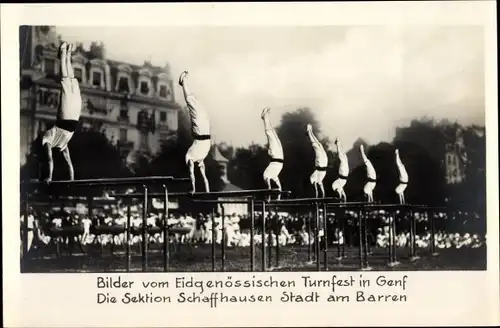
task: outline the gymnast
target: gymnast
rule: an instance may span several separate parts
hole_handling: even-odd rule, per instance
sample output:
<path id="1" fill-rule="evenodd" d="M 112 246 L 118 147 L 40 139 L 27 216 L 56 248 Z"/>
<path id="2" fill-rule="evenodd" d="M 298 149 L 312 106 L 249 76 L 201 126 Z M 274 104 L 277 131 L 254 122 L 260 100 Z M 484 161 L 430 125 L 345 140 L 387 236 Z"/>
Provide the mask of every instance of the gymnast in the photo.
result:
<path id="1" fill-rule="evenodd" d="M 191 120 L 192 128 L 192 133 L 194 140 L 192 146 L 188 149 L 185 160 L 189 168 L 191 182 L 192 184 L 192 193 L 196 192 L 195 181 L 194 166 L 197 164 L 204 181 L 205 189 L 206 193 L 210 192 L 209 182 L 206 176 L 204 160 L 209 153 L 211 147 L 210 124 L 208 115 L 204 107 L 200 104 L 192 93 L 190 93 L 188 86 L 188 72 L 184 71 L 180 76 L 179 81 L 179 85 L 182 87 L 184 96 Z"/>
<path id="2" fill-rule="evenodd" d="M 396 164 L 398 169 L 399 175 L 399 183 L 395 190 L 399 197 L 400 204 L 405 204 L 405 200 L 404 193 L 407 187 L 409 179 L 408 174 L 403 163 L 402 162 L 399 155 L 399 151 L 397 148 L 395 151 L 396 160 Z"/>
<path id="3" fill-rule="evenodd" d="M 265 132 L 267 138 L 268 144 L 268 154 L 271 158 L 270 162 L 268 166 L 263 173 L 263 177 L 268 189 L 272 189 L 271 181 L 274 181 L 280 191 L 283 190 L 279 179 L 279 175 L 283 167 L 284 157 L 282 145 L 274 129 L 271 124 L 269 117 L 270 108 L 264 108 L 261 115 L 264 124 Z M 280 194 L 277 197 L 278 201 L 280 198 Z"/>
<path id="4" fill-rule="evenodd" d="M 325 177 L 328 164 L 328 159 L 327 154 L 323 146 L 319 141 L 314 134 L 312 130 L 312 125 L 308 124 L 306 129 L 310 140 L 312 144 L 315 154 L 315 170 L 312 174 L 310 178 L 310 183 L 314 186 L 315 192 L 315 197 L 318 198 L 318 185 L 320 188 L 322 196 L 320 197 L 325 197 L 325 192 L 324 188 L 323 181 Z"/>
<path id="5" fill-rule="evenodd" d="M 347 182 L 347 179 L 349 174 L 349 170 L 348 159 L 338 138 L 334 141 L 337 147 L 337 151 L 340 161 L 338 177 L 332 184 L 332 189 L 337 192 L 341 200 L 345 201 L 346 203 L 347 199 L 344 189 Z"/>
<path id="6" fill-rule="evenodd" d="M 363 191 L 367 197 L 367 201 L 369 202 L 373 202 L 374 201 L 373 196 L 373 192 L 376 185 L 376 172 L 371 162 L 367 157 L 364 150 L 364 146 L 360 144 L 360 149 L 362 158 L 366 167 L 367 173 L 367 180 L 368 180 L 364 187 Z"/>
<path id="7" fill-rule="evenodd" d="M 82 107 L 82 100 L 78 80 L 74 77 L 74 73 L 71 61 L 71 57 L 73 46 L 63 42 L 60 46 L 58 55 L 60 59 L 61 77 L 61 86 L 62 86 L 59 106 L 55 126 L 45 132 L 42 138 L 42 144 L 47 160 L 49 171 L 45 181 L 48 182 L 52 181 L 54 166 L 52 154 L 52 149 L 56 148 L 61 151 L 69 169 L 70 180 L 74 180 L 74 170 L 69 151 L 68 144 L 73 136 L 80 118 Z"/>

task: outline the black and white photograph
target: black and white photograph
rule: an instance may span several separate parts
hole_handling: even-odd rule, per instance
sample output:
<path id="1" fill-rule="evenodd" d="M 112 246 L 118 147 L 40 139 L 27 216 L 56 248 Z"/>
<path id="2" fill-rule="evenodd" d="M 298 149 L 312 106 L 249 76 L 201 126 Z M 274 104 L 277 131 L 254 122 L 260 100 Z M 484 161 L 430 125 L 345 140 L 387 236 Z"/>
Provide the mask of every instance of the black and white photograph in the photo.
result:
<path id="1" fill-rule="evenodd" d="M 442 26 L 434 25 L 230 26 L 80 26 L 24 25 L 19 27 L 20 99 L 20 257 L 22 273 L 330 271 L 371 271 L 487 270 L 485 82 L 485 42 L 483 26 Z"/>
<path id="2" fill-rule="evenodd" d="M 241 3 L 88 3 L 1 5 L 2 197 L 2 244 L 4 325 L 10 327 L 117 327 L 422 326 L 497 326 L 500 322 L 498 172 L 498 100 L 496 18 L 494 1 L 339 2 Z"/>

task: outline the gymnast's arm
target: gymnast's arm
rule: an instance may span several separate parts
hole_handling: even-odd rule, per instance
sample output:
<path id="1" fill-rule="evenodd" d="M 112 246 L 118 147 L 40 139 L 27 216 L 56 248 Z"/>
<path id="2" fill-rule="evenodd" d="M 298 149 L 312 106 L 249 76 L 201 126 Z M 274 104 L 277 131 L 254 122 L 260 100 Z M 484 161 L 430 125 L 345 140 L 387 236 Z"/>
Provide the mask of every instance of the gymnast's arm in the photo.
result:
<path id="1" fill-rule="evenodd" d="M 68 166 L 70 176 L 70 180 L 74 180 L 74 170 L 68 147 L 66 147 L 62 152 L 64 158 Z"/>
<path id="2" fill-rule="evenodd" d="M 50 144 L 49 143 L 45 143 L 44 146 L 44 148 L 46 152 L 48 163 L 49 172 L 48 176 L 46 180 L 48 182 L 52 181 L 52 180 L 54 165 L 52 154 L 52 148 Z"/>

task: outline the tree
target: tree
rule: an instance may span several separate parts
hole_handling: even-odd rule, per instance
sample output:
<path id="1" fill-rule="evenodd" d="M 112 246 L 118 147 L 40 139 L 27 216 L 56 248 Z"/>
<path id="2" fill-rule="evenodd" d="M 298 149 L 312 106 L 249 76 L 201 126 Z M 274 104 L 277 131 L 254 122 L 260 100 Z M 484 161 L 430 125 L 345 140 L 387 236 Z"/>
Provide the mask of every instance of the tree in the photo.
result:
<path id="1" fill-rule="evenodd" d="M 435 161 L 425 149 L 418 144 L 406 142 L 397 142 L 393 144 L 383 142 L 371 147 L 367 149 L 367 156 L 371 161 L 377 173 L 377 184 L 374 192 L 375 200 L 384 203 L 397 203 L 398 198 L 395 192 L 395 188 L 399 183 L 399 175 L 395 160 L 395 148 L 399 149 L 401 159 L 407 170 L 409 177 L 409 183 L 405 193 L 406 203 L 436 205 L 443 205 L 445 197 L 445 184 L 444 175 L 439 162 Z M 364 200 L 363 187 L 366 182 L 366 166 L 359 166 L 352 171 L 345 189 L 348 196 L 351 200 Z"/>
<path id="2" fill-rule="evenodd" d="M 222 142 L 217 145 L 221 154 L 226 158 L 229 160 L 230 159 L 234 156 L 235 152 L 235 151 L 234 147 L 225 142 Z"/>
<path id="3" fill-rule="evenodd" d="M 91 42 L 90 47 L 88 54 L 89 59 L 104 59 L 105 57 L 105 46 L 102 41 L 100 43 L 93 41 L 95 42 Z"/>
<path id="4" fill-rule="evenodd" d="M 256 144 L 252 144 L 247 148 L 236 148 L 234 157 L 229 160 L 228 167 L 228 179 L 238 186 L 244 189 L 258 189 L 267 188 L 263 180 L 263 173 L 269 162 L 267 151 L 267 149 L 260 145 Z"/>
<path id="5" fill-rule="evenodd" d="M 284 153 L 284 165 L 280 177 L 283 189 L 292 192 L 295 198 L 313 194 L 313 190 L 308 179 L 314 170 L 314 152 L 307 134 L 306 128 L 307 124 L 311 124 L 314 132 L 327 151 L 329 159 L 329 167 L 325 181 L 325 185 L 331 184 L 333 180 L 332 175 L 334 170 L 334 153 L 328 150 L 329 139 L 321 136 L 320 126 L 313 113 L 309 108 L 300 108 L 293 112 L 284 114 L 276 130 L 282 144 Z M 228 177 L 232 182 L 245 189 L 259 189 L 266 188 L 263 178 L 263 173 L 270 162 L 267 147 L 253 143 L 248 148 L 241 147 L 234 150 L 234 156 L 230 159 L 228 167 Z M 329 188 L 325 187 L 328 194 Z"/>
<path id="6" fill-rule="evenodd" d="M 396 128 L 396 135 L 393 140 L 393 143 L 402 142 L 413 143 L 422 147 L 428 151 L 429 155 L 437 161 L 442 162 L 444 158 L 445 148 L 450 132 L 453 127 L 451 123 L 445 120 L 439 123 L 435 122 L 435 120 L 428 118 L 424 118 L 420 119 L 415 119 L 411 121 L 409 126 L 405 127 Z"/>
<path id="7" fill-rule="evenodd" d="M 485 156 L 486 152 L 485 148 L 486 144 L 485 140 L 484 127 L 475 125 L 464 127 L 459 124 L 444 120 L 438 123 L 433 120 L 428 118 L 417 120 L 413 120 L 409 127 L 398 128 L 393 143 L 412 143 L 421 147 L 434 162 L 433 167 L 439 166 L 439 177 L 435 177 L 442 183 L 441 178 L 445 176 L 445 162 L 444 162 L 447 146 L 452 146 L 451 149 L 458 144 L 457 136 L 461 133 L 463 137 L 463 149 L 458 149 L 462 156 L 465 178 L 463 182 L 458 184 L 452 184 L 445 186 L 441 186 L 438 188 L 445 188 L 445 193 L 450 207 L 472 210 L 483 212 L 485 207 L 486 178 L 485 171 Z"/>
<path id="8" fill-rule="evenodd" d="M 472 125 L 463 129 L 464 146 L 466 155 L 465 175 L 465 179 L 461 185 L 455 187 L 453 195 L 455 203 L 460 204 L 465 210 L 472 211 L 476 211 L 484 215 L 486 210 L 486 140 L 484 127 Z"/>
<path id="9" fill-rule="evenodd" d="M 311 124 L 314 132 L 317 137 L 326 149 L 328 149 L 329 139 L 322 137 L 320 126 L 313 112 L 308 108 L 300 108 L 293 112 L 285 113 L 282 117 L 280 124 L 276 129 L 284 149 L 284 165 L 280 176 L 282 181 L 283 188 L 292 192 L 293 195 L 297 197 L 313 194 L 313 190 L 310 185 L 309 178 L 314 169 L 314 163 L 315 155 L 306 131 L 307 124 Z"/>
<path id="10" fill-rule="evenodd" d="M 153 159 L 149 165 L 148 172 L 149 175 L 165 175 L 177 177 L 189 177 L 189 172 L 188 167 L 185 161 L 186 154 L 193 141 L 191 133 L 191 125 L 189 116 L 184 109 L 179 112 L 179 121 L 177 134 L 177 138 L 168 140 L 163 144 L 159 153 Z M 211 191 L 217 191 L 223 189 L 222 176 L 222 170 L 219 164 L 214 160 L 212 150 L 205 160 L 206 174 L 210 185 Z M 204 190 L 203 180 L 197 168 L 195 172 L 197 190 Z M 185 191 L 189 190 L 190 185 L 173 185 L 171 190 Z"/>
<path id="11" fill-rule="evenodd" d="M 76 130 L 68 145 L 75 172 L 75 179 L 114 178 L 130 176 L 131 173 L 126 166 L 117 148 L 111 144 L 104 134 L 94 131 L 84 131 Z M 44 177 L 47 174 L 46 159 L 41 143 L 41 136 L 32 142 L 30 152 L 28 156 L 26 164 L 21 169 L 21 179 L 39 178 L 41 173 Z M 53 180 L 67 180 L 69 176 L 68 168 L 60 151 L 53 151 L 54 167 Z M 38 166 L 42 163 L 42 169 Z"/>

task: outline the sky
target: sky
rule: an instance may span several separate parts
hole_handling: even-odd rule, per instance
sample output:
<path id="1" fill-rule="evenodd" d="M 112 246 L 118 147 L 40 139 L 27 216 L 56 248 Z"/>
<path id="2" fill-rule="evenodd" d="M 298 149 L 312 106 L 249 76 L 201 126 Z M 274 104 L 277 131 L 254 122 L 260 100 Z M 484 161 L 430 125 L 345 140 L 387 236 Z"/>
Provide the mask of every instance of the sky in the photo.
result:
<path id="1" fill-rule="evenodd" d="M 213 134 L 218 143 L 224 141 L 236 146 L 245 146 L 253 142 L 266 143 L 260 114 L 263 107 L 271 107 L 271 120 L 274 125 L 278 125 L 282 114 L 302 107 L 310 107 L 319 121 L 323 136 L 329 137 L 332 141 L 337 137 L 347 146 L 360 137 L 370 144 L 392 140 L 396 127 L 408 125 L 412 118 L 431 117 L 439 120 L 444 118 L 464 124 L 485 124 L 484 41 L 482 28 L 470 26 L 391 26 L 300 26 L 210 27 L 202 26 L 174 27 L 57 27 L 57 32 L 68 42 L 82 42 L 87 48 L 91 41 L 103 41 L 108 58 L 136 64 L 149 60 L 155 65 L 163 66 L 168 62 L 175 82 L 183 70 L 189 70 L 191 89 L 209 113 Z M 177 102 L 184 106 L 185 102 L 178 84 L 174 83 Z"/>

